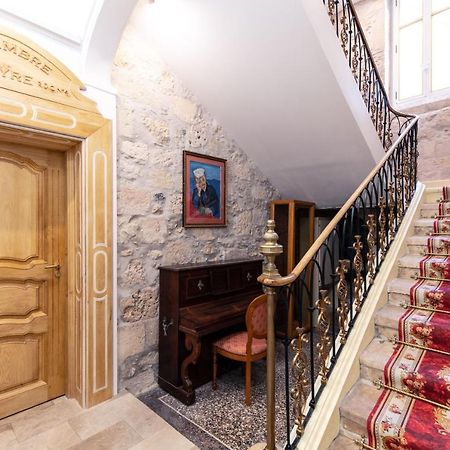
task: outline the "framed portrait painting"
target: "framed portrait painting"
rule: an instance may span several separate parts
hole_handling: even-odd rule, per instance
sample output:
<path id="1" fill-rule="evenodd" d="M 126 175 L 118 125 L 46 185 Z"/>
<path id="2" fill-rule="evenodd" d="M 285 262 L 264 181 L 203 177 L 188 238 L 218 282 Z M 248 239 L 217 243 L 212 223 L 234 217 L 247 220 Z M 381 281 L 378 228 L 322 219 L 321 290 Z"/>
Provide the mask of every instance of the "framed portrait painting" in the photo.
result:
<path id="1" fill-rule="evenodd" d="M 218 158 L 186 151 L 183 151 L 183 226 L 188 227 L 215 227 L 226 226 L 226 160 Z"/>

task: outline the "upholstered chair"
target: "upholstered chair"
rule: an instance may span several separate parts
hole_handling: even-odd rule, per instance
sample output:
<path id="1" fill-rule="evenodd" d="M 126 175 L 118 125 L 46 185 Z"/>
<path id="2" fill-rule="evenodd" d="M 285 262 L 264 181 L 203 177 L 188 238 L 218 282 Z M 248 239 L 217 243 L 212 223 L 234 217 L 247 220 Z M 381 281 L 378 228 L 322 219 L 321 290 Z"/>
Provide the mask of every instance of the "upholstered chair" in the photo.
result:
<path id="1" fill-rule="evenodd" d="M 267 349 L 267 344 L 266 340 L 267 334 L 267 296 L 264 294 L 254 299 L 247 308 L 246 315 L 246 325 L 247 331 L 236 332 L 220 339 L 213 344 L 213 374 L 212 385 L 213 389 L 217 389 L 217 385 L 216 381 L 217 375 L 217 354 L 230 359 L 245 362 L 245 402 L 247 406 L 251 404 L 251 363 L 266 357 Z"/>

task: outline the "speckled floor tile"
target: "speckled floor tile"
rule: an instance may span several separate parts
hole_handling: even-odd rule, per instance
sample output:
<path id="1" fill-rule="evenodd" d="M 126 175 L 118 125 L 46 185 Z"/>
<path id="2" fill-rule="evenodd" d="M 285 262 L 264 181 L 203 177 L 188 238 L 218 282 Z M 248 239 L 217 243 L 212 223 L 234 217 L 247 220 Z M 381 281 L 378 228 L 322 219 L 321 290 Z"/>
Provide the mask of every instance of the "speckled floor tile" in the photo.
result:
<path id="1" fill-rule="evenodd" d="M 160 389 L 154 392 L 143 395 L 140 399 L 203 450 L 216 450 L 220 449 L 245 450 L 259 442 L 265 441 L 266 417 L 266 365 L 264 360 L 252 364 L 252 405 L 247 407 L 244 402 L 244 375 L 240 367 L 221 376 L 218 380 L 218 390 L 214 391 L 209 383 L 196 389 L 196 402 L 190 406 L 185 405 Z M 276 386 L 276 432 L 279 443 L 285 442 L 286 437 L 285 386 L 284 347 L 278 343 L 277 348 Z M 206 439 L 204 435 L 211 435 L 215 438 L 216 442 Z M 199 441 L 197 438 L 199 434 L 203 436 Z M 291 427 L 294 419 L 290 417 Z"/>

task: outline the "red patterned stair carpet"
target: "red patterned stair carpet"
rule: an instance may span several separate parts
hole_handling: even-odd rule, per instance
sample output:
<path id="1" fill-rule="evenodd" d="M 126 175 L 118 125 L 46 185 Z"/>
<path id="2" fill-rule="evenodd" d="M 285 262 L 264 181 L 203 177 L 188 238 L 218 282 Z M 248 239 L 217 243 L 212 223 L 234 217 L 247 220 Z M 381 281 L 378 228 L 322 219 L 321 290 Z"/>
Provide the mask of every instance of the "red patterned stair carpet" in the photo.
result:
<path id="1" fill-rule="evenodd" d="M 443 191 L 442 199 L 439 205 L 439 215 L 446 215 L 450 214 L 450 187 L 445 187 L 444 186 Z"/>
<path id="2" fill-rule="evenodd" d="M 410 290 L 410 303 L 404 306 L 406 311 L 399 321 L 398 330 L 398 340 L 394 352 L 384 367 L 384 379 L 379 381 L 390 388 L 383 388 L 380 396 L 367 420 L 368 444 L 371 448 L 393 450 L 450 450 L 450 251 L 450 237 L 445 234 L 432 234 L 428 239 L 428 254 L 420 262 L 420 277 Z M 443 197 L 439 205 L 439 216 L 434 222 L 434 233 L 450 233 L 450 218 L 440 217 L 445 214 L 450 214 L 449 188 L 445 187 L 443 191 Z"/>

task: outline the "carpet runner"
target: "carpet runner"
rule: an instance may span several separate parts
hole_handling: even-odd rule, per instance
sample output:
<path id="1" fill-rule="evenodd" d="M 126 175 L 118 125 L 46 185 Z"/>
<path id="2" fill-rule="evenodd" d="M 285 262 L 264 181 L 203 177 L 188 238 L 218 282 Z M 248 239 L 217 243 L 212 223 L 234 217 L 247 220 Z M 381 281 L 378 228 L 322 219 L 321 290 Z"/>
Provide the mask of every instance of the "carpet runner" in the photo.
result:
<path id="1" fill-rule="evenodd" d="M 450 187 L 444 187 L 443 189 L 443 193 L 442 198 L 439 204 L 439 215 L 449 215 L 450 213 Z"/>
<path id="2" fill-rule="evenodd" d="M 427 255 L 420 261 L 419 280 L 411 287 L 409 304 L 404 305 L 406 311 L 399 321 L 398 334 L 394 351 L 384 368 L 384 377 L 378 384 L 383 388 L 380 396 L 367 420 L 368 440 L 368 448 L 392 450 L 438 450 L 450 449 L 450 258 L 449 254 L 450 240 L 443 235 L 433 235 L 428 238 Z M 433 233 L 450 233 L 450 219 L 438 217 L 434 222 Z M 439 208 L 439 215 L 450 214 L 449 188 L 445 186 Z"/>

